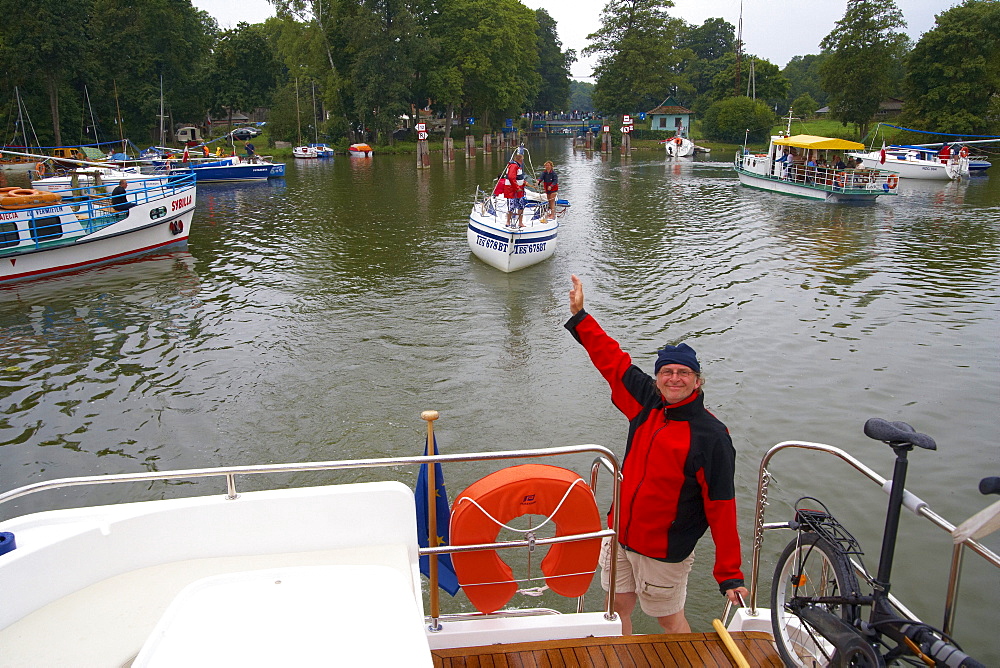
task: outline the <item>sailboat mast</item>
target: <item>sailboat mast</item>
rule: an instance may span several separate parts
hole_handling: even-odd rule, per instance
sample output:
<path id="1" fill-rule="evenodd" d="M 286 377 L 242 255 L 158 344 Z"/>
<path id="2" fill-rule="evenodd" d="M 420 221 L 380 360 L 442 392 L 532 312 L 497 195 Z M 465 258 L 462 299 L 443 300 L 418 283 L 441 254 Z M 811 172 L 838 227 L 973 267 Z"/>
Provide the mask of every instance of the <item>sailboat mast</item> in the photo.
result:
<path id="1" fill-rule="evenodd" d="M 165 145 L 164 128 L 164 119 L 163 96 L 163 79 L 161 73 L 160 78 L 160 109 L 159 118 L 160 124 L 159 143 L 160 147 Z"/>
<path id="2" fill-rule="evenodd" d="M 297 122 L 297 144 L 301 146 L 301 125 L 300 110 L 299 101 L 298 80 L 297 76 L 295 80 L 296 98 L 296 112 Z"/>
<path id="3" fill-rule="evenodd" d="M 741 62 L 742 40 L 742 22 L 743 4 L 741 0 L 740 5 L 740 12 L 738 24 L 738 29 L 736 43 L 736 62 L 735 85 L 735 95 L 740 97 L 741 89 Z"/>

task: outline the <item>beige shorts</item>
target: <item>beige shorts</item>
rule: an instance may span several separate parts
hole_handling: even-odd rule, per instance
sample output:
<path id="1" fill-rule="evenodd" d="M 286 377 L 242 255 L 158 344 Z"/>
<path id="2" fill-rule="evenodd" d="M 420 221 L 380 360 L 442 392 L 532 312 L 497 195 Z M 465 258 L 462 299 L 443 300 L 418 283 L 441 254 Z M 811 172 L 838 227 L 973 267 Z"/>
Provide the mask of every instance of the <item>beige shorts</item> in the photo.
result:
<path id="1" fill-rule="evenodd" d="M 652 617 L 661 617 L 678 613 L 684 609 L 688 577 L 694 561 L 694 551 L 682 562 L 674 563 L 663 562 L 625 549 L 619 545 L 617 553 L 616 593 L 636 593 L 643 612 Z M 610 571 L 611 537 L 604 537 L 600 559 L 602 588 L 607 592 L 610 588 Z"/>

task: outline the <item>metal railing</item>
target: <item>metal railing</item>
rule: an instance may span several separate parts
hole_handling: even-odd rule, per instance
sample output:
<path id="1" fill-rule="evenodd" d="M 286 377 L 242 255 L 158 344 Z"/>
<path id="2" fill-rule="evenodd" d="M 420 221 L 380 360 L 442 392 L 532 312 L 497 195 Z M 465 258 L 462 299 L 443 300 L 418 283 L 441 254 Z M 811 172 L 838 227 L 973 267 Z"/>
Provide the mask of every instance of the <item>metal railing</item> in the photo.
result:
<path id="1" fill-rule="evenodd" d="M 759 579 L 760 554 L 765 530 L 789 529 L 789 522 L 764 524 L 764 514 L 768 501 L 768 490 L 771 474 L 767 467 L 770 461 L 777 453 L 787 449 L 802 449 L 822 452 L 836 457 L 844 461 L 884 490 L 888 490 L 887 480 L 856 458 L 839 448 L 818 443 L 789 441 L 780 443 L 770 448 L 762 459 L 759 470 L 757 497 L 755 510 L 749 615 L 757 616 L 757 595 Z M 953 631 L 964 550 L 968 549 L 985 559 L 988 564 L 1000 569 L 1000 556 L 971 538 L 954 544 L 948 582 L 942 630 L 948 635 Z M 927 520 L 933 525 L 950 534 L 956 527 L 936 513 L 923 501 L 908 492 L 904 492 L 904 505 L 915 514 Z M 903 607 L 901 603 L 890 595 L 893 604 Z M 855 569 L 863 573 L 859 565 L 855 563 Z"/>
<path id="2" fill-rule="evenodd" d="M 77 487 L 126 483 L 163 481 L 204 478 L 225 478 L 226 500 L 238 499 L 237 477 L 265 474 L 334 471 L 370 468 L 382 468 L 466 462 L 558 457 L 591 452 L 597 454 L 614 476 L 614 499 L 619 493 L 620 468 L 616 456 L 604 446 L 586 444 L 531 450 L 518 450 L 478 453 L 440 454 L 425 456 L 346 460 L 190 469 L 162 472 L 145 472 L 62 478 L 30 484 L 0 494 L 0 509 L 13 500 L 46 491 Z M 618 504 L 615 504 L 614 528 L 583 534 L 469 545 L 419 548 L 419 555 L 434 555 L 468 551 L 504 549 L 542 545 L 593 539 L 616 534 Z M 613 589 L 605 604 L 605 618 L 614 620 Z M 494 613 L 490 616 L 520 616 L 525 614 L 524 610 Z M 461 619 L 471 617 L 468 613 L 452 615 L 441 615 L 440 619 Z M 538 609 L 538 614 L 553 614 L 552 610 Z M 596 471 L 592 471 L 592 489 L 596 484 Z M 438 617 L 434 615 L 432 626 L 439 628 Z M 583 599 L 578 600 L 577 611 L 582 612 Z M 432 591 L 436 591 L 437 582 L 431 581 Z M 429 493 L 433 493 L 434 487 L 429 485 Z"/>

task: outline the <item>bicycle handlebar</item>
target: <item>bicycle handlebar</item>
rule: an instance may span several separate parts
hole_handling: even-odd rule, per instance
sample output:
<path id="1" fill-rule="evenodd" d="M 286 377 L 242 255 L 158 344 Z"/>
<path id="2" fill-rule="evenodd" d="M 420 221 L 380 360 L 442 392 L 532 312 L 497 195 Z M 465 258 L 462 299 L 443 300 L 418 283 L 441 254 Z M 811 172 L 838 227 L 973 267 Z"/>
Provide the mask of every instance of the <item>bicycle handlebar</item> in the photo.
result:
<path id="1" fill-rule="evenodd" d="M 923 653 L 932 658 L 940 664 L 953 668 L 985 668 L 984 664 L 970 657 L 953 644 L 940 638 L 937 634 L 925 626 L 908 625 L 901 628 L 905 635 L 918 645 Z"/>
<path id="2" fill-rule="evenodd" d="M 871 438 L 885 442 L 891 445 L 899 445 L 908 444 L 930 450 L 936 450 L 936 443 L 932 437 L 917 432 L 907 423 L 899 421 L 889 421 L 879 418 L 871 418 L 864 424 L 864 433 Z"/>
<path id="3" fill-rule="evenodd" d="M 985 495 L 992 494 L 1000 494 L 1000 476 L 990 476 L 982 479 L 979 484 L 979 489 L 980 493 Z"/>

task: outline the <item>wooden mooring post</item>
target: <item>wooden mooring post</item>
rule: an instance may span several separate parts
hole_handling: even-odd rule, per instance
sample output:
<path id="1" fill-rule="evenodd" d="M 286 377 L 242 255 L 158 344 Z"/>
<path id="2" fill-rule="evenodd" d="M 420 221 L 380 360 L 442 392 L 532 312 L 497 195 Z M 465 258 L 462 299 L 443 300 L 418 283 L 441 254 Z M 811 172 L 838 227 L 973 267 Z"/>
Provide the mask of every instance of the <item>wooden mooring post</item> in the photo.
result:
<path id="1" fill-rule="evenodd" d="M 492 135 L 488 133 L 483 135 L 482 143 L 483 141 L 483 150 L 485 154 L 490 154 L 492 151 Z"/>
<path id="2" fill-rule="evenodd" d="M 444 157 L 443 159 L 445 163 L 452 163 L 455 161 L 454 148 L 454 140 L 450 137 L 445 137 L 443 147 Z"/>
<path id="3" fill-rule="evenodd" d="M 415 126 L 418 140 L 417 145 L 417 169 L 430 168 L 429 150 L 427 141 L 428 137 L 425 123 L 417 123 Z"/>
<path id="4" fill-rule="evenodd" d="M 601 140 L 601 152 L 606 153 L 610 153 L 612 149 L 611 134 L 609 125 L 605 125 L 602 127 Z"/>
<path id="5" fill-rule="evenodd" d="M 475 137 L 472 135 L 466 135 L 465 140 L 465 149 L 466 159 L 470 159 L 475 157 Z"/>

